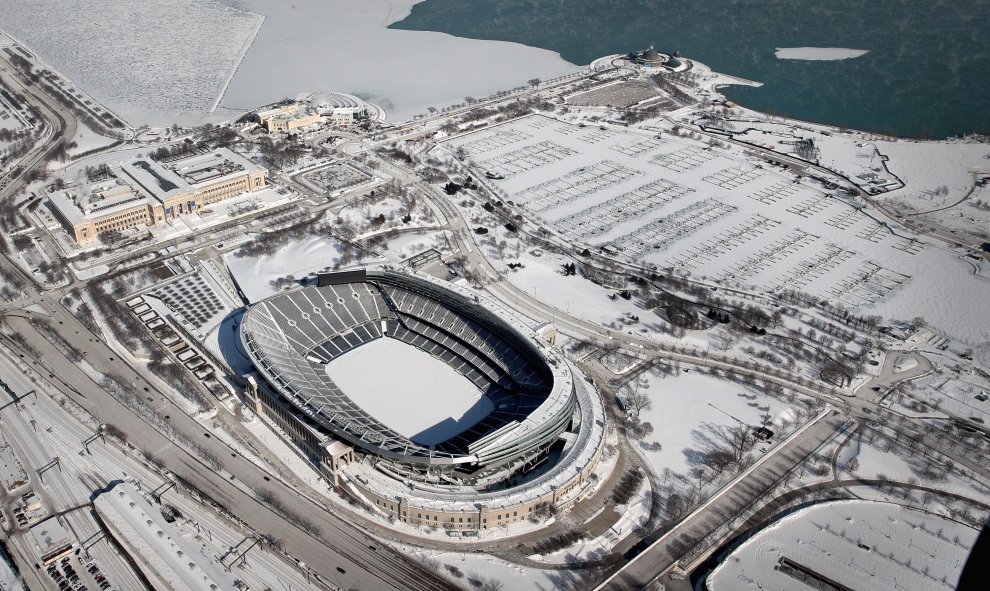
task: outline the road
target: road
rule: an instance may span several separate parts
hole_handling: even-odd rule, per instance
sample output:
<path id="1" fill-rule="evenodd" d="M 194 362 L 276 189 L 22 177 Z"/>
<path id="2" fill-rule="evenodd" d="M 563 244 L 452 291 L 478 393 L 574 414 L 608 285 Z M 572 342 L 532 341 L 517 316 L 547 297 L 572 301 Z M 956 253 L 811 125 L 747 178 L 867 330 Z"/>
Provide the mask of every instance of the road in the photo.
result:
<path id="1" fill-rule="evenodd" d="M 113 482 L 130 479 L 150 490 L 162 485 L 165 480 L 157 471 L 151 471 L 135 452 L 123 453 L 128 448 L 94 438 L 98 423 L 40 380 L 30 381 L 37 373 L 25 368 L 24 360 L 8 358 L 4 349 L 0 354 L 0 377 L 15 393 L 36 392 L 17 403 L 6 405 L 0 411 L 5 439 L 12 443 L 31 480 L 30 486 L 41 498 L 48 513 L 61 515 L 61 522 L 86 551 L 80 555 L 83 561 L 75 565 L 76 571 L 91 590 L 99 587 L 82 564 L 89 559 L 95 560 L 101 572 L 116 589 L 128 590 L 145 588 L 129 564 L 103 536 L 102 526 L 94 518 L 90 504 L 95 491 L 103 491 Z M 181 492 L 165 494 L 167 503 L 180 509 L 181 513 L 197 525 L 187 524 L 187 531 L 193 528 L 204 530 L 203 550 L 219 555 L 243 539 L 246 533 Z M 251 581 L 252 588 L 295 589 L 313 589 L 294 562 L 289 562 L 274 552 L 254 552 L 249 564 L 240 566 L 241 576 Z M 11 529 L 8 545 L 24 558 L 20 564 L 33 564 L 36 560 L 34 545 L 23 529 Z M 34 569 L 21 569 L 32 590 L 44 591 L 53 585 L 44 572 Z M 53 456 L 61 459 L 59 465 L 45 473 L 42 482 L 33 469 L 50 461 Z M 18 498 L 24 490 L 18 490 L 13 496 Z"/>
<path id="2" fill-rule="evenodd" d="M 20 190 L 22 184 L 20 180 L 32 170 L 46 161 L 51 153 L 61 141 L 68 141 L 76 135 L 78 123 L 74 115 L 60 104 L 43 92 L 39 92 L 34 86 L 25 85 L 16 73 L 16 69 L 0 53 L 0 75 L 6 84 L 21 94 L 37 108 L 50 127 L 50 135 L 36 145 L 17 162 L 21 169 L 20 173 L 16 176 L 9 178 L 9 183 L 0 192 L 0 201 L 6 200 Z"/>
<path id="3" fill-rule="evenodd" d="M 146 391 L 159 412 L 167 416 L 174 430 L 219 460 L 221 470 L 215 470 L 148 424 L 131 409 L 122 404 L 59 351 L 24 318 L 7 314 L 6 321 L 30 343 L 30 347 L 40 354 L 32 361 L 53 383 L 96 417 L 121 429 L 135 447 L 151 452 L 168 470 L 228 510 L 259 533 L 269 533 L 282 540 L 287 553 L 306 563 L 315 574 L 341 588 L 430 590 L 458 588 L 410 559 L 388 548 L 344 519 L 295 491 L 277 484 L 278 480 L 203 431 L 200 425 L 174 405 L 62 306 L 59 299 L 64 289 L 55 289 L 4 307 L 8 312 L 33 305 L 43 306 L 52 317 L 52 326 L 99 372 L 114 375 L 122 382 Z M 22 159 L 23 174 L 40 165 L 61 139 L 75 135 L 76 119 L 47 96 L 24 86 L 18 88 L 36 105 L 52 127 L 53 134 Z M 320 530 L 317 535 L 292 525 L 258 500 L 252 491 L 265 488 L 280 505 L 304 516 Z M 38 283 L 5 256 L 0 263 L 33 286 Z M 6 187 L 3 197 L 14 193 L 24 184 L 19 176 Z M 162 249 L 163 244 L 128 253 L 132 257 L 151 249 Z M 226 226 L 233 228 L 247 222 L 240 220 Z M 21 351 L 29 359 L 31 351 Z M 216 227 L 206 231 L 213 235 Z"/>
<path id="4" fill-rule="evenodd" d="M 917 351 L 889 350 L 886 354 L 877 376 L 873 377 L 868 381 L 855 390 L 855 395 L 865 400 L 869 399 L 880 402 L 894 387 L 900 384 L 926 375 L 934 369 L 932 362 L 926 357 Z M 900 371 L 896 369 L 897 361 L 903 358 L 912 359 L 916 362 L 912 367 Z"/>

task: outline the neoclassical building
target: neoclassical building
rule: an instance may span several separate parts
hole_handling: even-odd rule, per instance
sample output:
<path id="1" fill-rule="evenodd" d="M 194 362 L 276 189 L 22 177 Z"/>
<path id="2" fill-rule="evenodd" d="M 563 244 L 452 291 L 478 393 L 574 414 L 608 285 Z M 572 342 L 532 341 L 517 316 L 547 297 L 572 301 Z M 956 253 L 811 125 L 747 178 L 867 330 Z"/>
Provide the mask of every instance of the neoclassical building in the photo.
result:
<path id="1" fill-rule="evenodd" d="M 145 157 L 136 158 L 111 165 L 108 174 L 101 178 L 50 193 L 49 198 L 52 211 L 77 243 L 84 244 L 96 239 L 102 232 L 123 231 L 138 225 L 157 225 L 196 211 L 209 205 L 248 192 L 258 191 L 266 186 L 266 170 L 226 148 L 218 148 L 207 153 L 181 158 L 164 164 Z"/>

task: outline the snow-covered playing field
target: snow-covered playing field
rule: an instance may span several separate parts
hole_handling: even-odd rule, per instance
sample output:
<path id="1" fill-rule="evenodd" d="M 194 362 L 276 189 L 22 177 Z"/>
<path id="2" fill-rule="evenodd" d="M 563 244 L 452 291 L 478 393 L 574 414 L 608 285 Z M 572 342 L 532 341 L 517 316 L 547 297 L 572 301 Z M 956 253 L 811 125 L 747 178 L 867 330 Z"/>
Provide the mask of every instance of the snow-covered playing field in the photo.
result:
<path id="1" fill-rule="evenodd" d="M 327 374 L 355 404 L 390 428 L 422 445 L 433 445 L 446 440 L 472 426 L 493 410 L 492 402 L 463 376 L 441 361 L 414 347 L 391 338 L 382 338 L 368 342 L 331 361 L 326 367 Z"/>
<path id="2" fill-rule="evenodd" d="M 968 303 L 985 299 L 990 282 L 973 272 L 973 265 L 958 252 L 933 245 L 818 183 L 733 147 L 713 146 L 688 132 L 674 133 L 670 127 L 652 131 L 570 123 L 536 115 L 451 139 L 447 146 L 464 149 L 479 175 L 486 172 L 505 178 L 491 181 L 510 200 L 563 235 L 570 242 L 611 250 L 619 256 L 728 286 L 760 291 L 801 290 L 865 314 L 879 313 L 893 319 L 926 318 L 932 326 L 973 346 L 990 340 L 990 309 L 972 307 Z"/>

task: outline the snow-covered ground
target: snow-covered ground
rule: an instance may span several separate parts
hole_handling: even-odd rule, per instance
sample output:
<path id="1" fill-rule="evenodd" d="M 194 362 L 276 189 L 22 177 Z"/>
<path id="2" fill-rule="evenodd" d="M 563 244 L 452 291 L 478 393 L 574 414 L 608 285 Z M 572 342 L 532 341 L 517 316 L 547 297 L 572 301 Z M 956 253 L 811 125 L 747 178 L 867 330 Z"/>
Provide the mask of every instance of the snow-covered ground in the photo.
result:
<path id="1" fill-rule="evenodd" d="M 437 572 L 455 583 L 464 587 L 466 582 L 472 579 L 494 579 L 503 582 L 503 589 L 515 591 L 543 591 L 565 588 L 564 583 L 570 580 L 571 574 L 565 571 L 527 567 L 505 561 L 487 554 L 432 551 L 394 543 L 392 545 L 428 566 L 437 568 Z"/>
<path id="2" fill-rule="evenodd" d="M 805 586 L 799 575 L 789 574 L 801 569 L 815 578 L 829 580 L 850 589 L 953 589 L 978 534 L 977 530 L 935 515 L 891 504 L 866 501 L 840 501 L 820 504 L 795 512 L 756 534 L 733 552 L 708 578 L 707 585 L 712 591 L 756 589 L 785 591 Z"/>
<path id="3" fill-rule="evenodd" d="M 15 574 L 10 565 L 9 557 L 0 549 L 0 588 L 13 590 L 24 589 L 21 578 Z"/>
<path id="4" fill-rule="evenodd" d="M 331 239 L 311 237 L 298 241 L 290 242 L 270 256 L 237 256 L 236 251 L 225 256 L 225 261 L 230 272 L 241 290 L 250 302 L 257 302 L 279 291 L 273 285 L 274 281 L 291 275 L 296 279 L 302 279 L 317 272 L 330 270 L 339 256 L 337 244 Z"/>
<path id="5" fill-rule="evenodd" d="M 909 413 L 937 408 L 938 411 L 984 424 L 990 424 L 990 385 L 990 381 L 975 372 L 960 373 L 947 369 L 936 372 L 902 386 L 903 394 L 899 393 L 892 394 L 892 403 L 897 404 L 902 412 Z M 918 401 L 924 403 L 928 408 L 915 408 Z"/>
<path id="6" fill-rule="evenodd" d="M 177 0 L 164 3 L 151 0 L 120 2 L 105 0 L 42 0 L 28 4 L 14 0 L 3 0 L 0 4 L 0 14 L 4 15 L 2 27 L 62 74 L 132 125 L 184 123 L 197 123 L 211 111 L 224 86 L 264 19 L 259 15 L 209 0 Z M 251 74 L 256 84 L 261 72 Z"/>
<path id="7" fill-rule="evenodd" d="M 846 442 L 840 454 L 841 458 L 837 478 L 886 479 L 899 483 L 918 482 L 941 490 L 984 502 L 989 498 L 990 489 L 962 476 L 955 471 L 947 471 L 944 464 L 936 458 L 925 457 L 921 452 L 909 453 L 898 443 L 879 439 L 871 443 L 872 438 L 870 434 L 856 434 Z"/>
<path id="8" fill-rule="evenodd" d="M 561 273 L 561 264 L 573 262 L 571 258 L 537 249 L 522 252 L 518 260 L 524 265 L 508 273 L 507 278 L 515 286 L 573 316 L 605 326 L 619 325 L 621 319 L 631 314 L 641 316 L 641 327 L 654 332 L 660 331 L 662 322 L 651 312 L 644 311 L 638 301 L 608 298 L 615 291 L 603 288 L 579 276 L 564 277 Z"/>
<path id="9" fill-rule="evenodd" d="M 940 208 L 958 201 L 974 186 L 974 173 L 990 174 L 990 145 L 983 143 L 955 142 L 920 142 L 908 140 L 876 141 L 878 152 L 888 157 L 887 168 L 905 183 L 905 188 L 884 195 L 884 200 L 898 206 L 910 206 L 920 212 Z M 944 185 L 947 190 L 941 194 L 936 190 Z"/>
<path id="10" fill-rule="evenodd" d="M 659 377 L 649 371 L 642 376 L 643 383 L 639 390 L 651 399 L 651 408 L 641 412 L 640 419 L 652 423 L 654 431 L 640 450 L 656 474 L 663 475 L 666 470 L 684 475 L 700 465 L 699 457 L 715 445 L 727 445 L 716 433 L 719 426 L 735 427 L 741 422 L 754 428 L 764 425 L 765 419 L 769 428 L 777 432 L 783 427 L 789 430 L 794 428 L 797 414 L 793 406 L 765 394 L 761 389 L 714 377 L 696 368 L 684 368 L 688 371 L 666 377 Z M 647 444 L 655 439 L 663 447 L 653 452 Z"/>
<path id="11" fill-rule="evenodd" d="M 494 407 L 490 399 L 451 367 L 423 351 L 392 338 L 384 338 L 371 341 L 330 362 L 326 367 L 327 374 L 355 404 L 390 428 L 420 444 L 432 445 L 445 441 L 472 426 L 491 412 Z M 387 362 L 388 371 L 382 371 Z"/>
<path id="12" fill-rule="evenodd" d="M 443 251 L 447 249 L 442 231 L 423 231 L 421 232 L 407 232 L 387 242 L 387 251 L 386 255 L 392 261 L 400 261 L 431 248 Z"/>
<path id="13" fill-rule="evenodd" d="M 731 286 L 759 291 L 802 290 L 859 312 L 906 320 L 919 315 L 940 331 L 974 346 L 990 339 L 990 310 L 967 305 L 986 298 L 989 280 L 976 274 L 962 254 L 929 243 L 900 228 L 893 234 L 879 213 L 857 206 L 819 184 L 744 153 L 740 148 L 714 147 L 682 130 L 680 136 L 667 127 L 649 132 L 608 126 L 580 126 L 542 116 L 532 116 L 450 140 L 447 146 L 464 148 L 477 171 L 496 173 L 506 178 L 490 182 L 529 217 L 538 217 L 570 241 L 610 249 L 622 257 Z"/>

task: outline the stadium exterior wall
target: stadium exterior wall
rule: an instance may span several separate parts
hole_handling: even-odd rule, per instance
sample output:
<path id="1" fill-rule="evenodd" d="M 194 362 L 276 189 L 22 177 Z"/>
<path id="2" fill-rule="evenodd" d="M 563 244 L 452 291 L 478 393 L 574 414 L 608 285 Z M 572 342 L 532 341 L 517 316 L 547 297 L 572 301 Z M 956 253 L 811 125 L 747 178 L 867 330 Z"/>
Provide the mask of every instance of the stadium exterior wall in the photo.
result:
<path id="1" fill-rule="evenodd" d="M 600 462 L 605 446 L 604 437 L 600 437 L 590 461 L 586 463 L 574 477 L 558 487 L 524 502 L 492 505 L 479 504 L 477 510 L 457 509 L 439 509 L 427 507 L 413 496 L 387 496 L 379 493 L 354 478 L 345 477 L 345 481 L 357 489 L 359 494 L 355 495 L 345 486 L 338 486 L 338 493 L 346 494 L 391 518 L 416 526 L 464 530 L 486 529 L 510 525 L 526 520 L 542 505 L 551 505 L 558 511 L 566 511 L 581 497 L 574 492 L 584 487 Z M 299 450 L 306 460 L 314 465 L 328 482 L 335 481 L 326 447 L 333 439 L 319 433 L 303 421 L 290 405 L 282 401 L 278 395 L 271 392 L 266 384 L 259 389 L 264 416 L 276 424 Z M 600 433 L 605 433 L 602 425 Z"/>
<path id="2" fill-rule="evenodd" d="M 433 526 L 451 529 L 477 530 L 505 526 L 526 520 L 542 505 L 552 506 L 558 511 L 566 511 L 581 497 L 572 493 L 586 483 L 600 461 L 604 448 L 602 445 L 596 452 L 592 460 L 571 480 L 563 487 L 549 492 L 532 500 L 517 504 L 505 505 L 495 508 L 482 505 L 476 512 L 464 509 L 448 510 L 438 510 L 425 508 L 418 504 L 415 498 L 403 497 L 397 500 L 379 495 L 368 489 L 362 489 L 361 493 L 379 509 L 390 517 L 415 526 L 429 527 Z"/>

